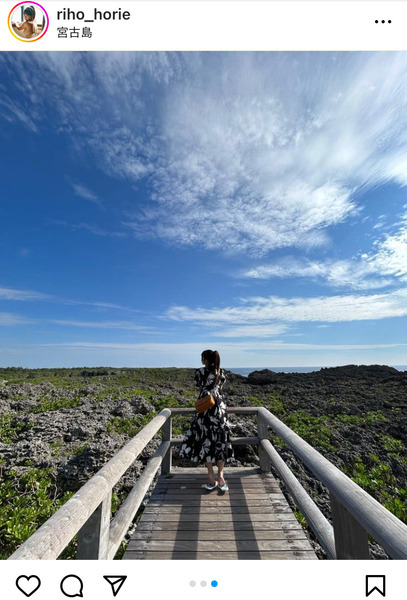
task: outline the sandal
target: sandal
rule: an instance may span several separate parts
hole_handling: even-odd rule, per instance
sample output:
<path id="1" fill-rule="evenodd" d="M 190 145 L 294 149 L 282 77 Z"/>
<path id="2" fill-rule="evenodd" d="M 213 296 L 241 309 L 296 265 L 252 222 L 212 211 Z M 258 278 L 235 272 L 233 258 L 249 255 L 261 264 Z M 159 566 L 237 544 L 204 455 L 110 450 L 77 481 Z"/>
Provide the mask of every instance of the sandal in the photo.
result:
<path id="1" fill-rule="evenodd" d="M 208 482 L 204 487 L 206 490 L 211 491 L 215 489 L 218 485 L 218 482 L 216 481 L 212 484 Z"/>

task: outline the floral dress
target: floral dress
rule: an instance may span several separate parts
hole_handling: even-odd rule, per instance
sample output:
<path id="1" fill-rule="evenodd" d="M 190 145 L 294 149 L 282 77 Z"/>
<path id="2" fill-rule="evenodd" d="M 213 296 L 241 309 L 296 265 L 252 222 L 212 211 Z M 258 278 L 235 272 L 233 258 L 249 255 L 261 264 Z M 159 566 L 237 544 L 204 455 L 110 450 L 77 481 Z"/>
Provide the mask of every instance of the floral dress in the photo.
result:
<path id="1" fill-rule="evenodd" d="M 180 452 L 180 457 L 189 458 L 194 462 L 209 462 L 215 464 L 219 461 L 227 461 L 233 457 L 233 451 L 230 439 L 230 431 L 226 413 L 226 405 L 221 394 L 221 389 L 226 379 L 223 369 L 218 382 L 215 386 L 215 373 L 209 371 L 205 366 L 195 371 L 195 384 L 201 389 L 199 397 L 203 397 L 211 393 L 215 401 L 215 405 L 203 412 L 195 415 L 183 440 Z"/>

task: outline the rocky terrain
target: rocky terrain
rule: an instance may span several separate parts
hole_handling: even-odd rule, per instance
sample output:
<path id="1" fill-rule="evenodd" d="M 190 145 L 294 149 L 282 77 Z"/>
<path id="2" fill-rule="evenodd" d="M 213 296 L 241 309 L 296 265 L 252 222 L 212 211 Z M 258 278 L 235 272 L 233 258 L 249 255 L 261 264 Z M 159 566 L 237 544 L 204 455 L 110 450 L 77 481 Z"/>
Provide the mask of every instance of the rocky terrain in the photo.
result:
<path id="1" fill-rule="evenodd" d="M 78 489 L 162 408 L 193 406 L 196 397 L 192 369 L 66 369 L 34 370 L 11 368 L 0 370 L 0 555 L 4 559 L 71 495 Z M 351 365 L 309 373 L 276 373 L 266 370 L 253 372 L 247 378 L 230 373 L 223 393 L 229 406 L 265 406 L 406 523 L 407 521 L 407 461 L 405 449 L 407 440 L 407 373 L 385 366 L 356 367 Z M 273 443 L 324 513 L 330 518 L 327 490 L 299 462 L 279 438 L 271 435 Z M 130 488 L 161 439 L 156 436 L 115 489 L 114 502 L 117 506 Z M 231 416 L 232 436 L 255 436 L 256 428 L 253 418 Z M 258 465 L 257 453 L 251 448 L 238 447 L 233 465 Z M 174 435 L 183 435 L 190 418 L 178 417 L 174 423 Z M 373 544 L 374 558 L 384 558 L 385 554 Z M 181 464 L 174 450 L 174 464 Z"/>

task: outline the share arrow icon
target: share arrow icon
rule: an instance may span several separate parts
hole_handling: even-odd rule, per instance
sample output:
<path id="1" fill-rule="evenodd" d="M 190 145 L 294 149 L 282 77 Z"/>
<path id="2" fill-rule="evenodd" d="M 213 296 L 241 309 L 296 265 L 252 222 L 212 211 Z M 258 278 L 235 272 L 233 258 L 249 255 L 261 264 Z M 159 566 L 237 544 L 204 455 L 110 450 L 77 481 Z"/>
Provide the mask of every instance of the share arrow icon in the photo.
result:
<path id="1" fill-rule="evenodd" d="M 104 579 L 111 585 L 113 596 L 116 597 L 124 583 L 127 578 L 127 576 L 103 576 Z"/>

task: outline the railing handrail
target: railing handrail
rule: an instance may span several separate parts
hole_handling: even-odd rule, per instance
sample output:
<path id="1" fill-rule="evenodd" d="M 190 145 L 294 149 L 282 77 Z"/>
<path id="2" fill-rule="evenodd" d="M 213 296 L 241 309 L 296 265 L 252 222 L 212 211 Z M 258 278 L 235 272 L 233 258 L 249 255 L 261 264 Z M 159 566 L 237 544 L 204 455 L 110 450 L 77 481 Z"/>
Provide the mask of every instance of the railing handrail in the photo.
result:
<path id="1" fill-rule="evenodd" d="M 231 407 L 227 406 L 227 414 L 246 414 L 253 415 L 257 414 L 261 407 Z M 191 407 L 185 408 L 170 408 L 171 413 L 172 415 L 195 414 L 197 409 Z"/>
<path id="2" fill-rule="evenodd" d="M 265 408 L 259 408 L 259 415 L 272 430 L 283 439 L 292 450 L 340 502 L 389 554 L 392 558 L 403 559 L 407 558 L 407 526 L 383 506 L 292 430 Z"/>
<path id="3" fill-rule="evenodd" d="M 392 558 L 407 558 L 407 526 L 396 517 L 264 407 L 228 407 L 228 414 L 257 415 L 258 436 L 249 438 L 232 438 L 233 445 L 251 444 L 259 446 L 260 466 L 263 470 L 269 470 L 269 465 L 273 464 L 307 518 L 313 530 L 331 558 L 358 558 L 368 556 L 366 531 L 385 549 Z M 56 559 L 78 532 L 78 557 L 83 558 L 113 558 L 124 536 L 160 466 L 163 474 L 171 470 L 171 448 L 182 441 L 172 437 L 172 416 L 196 413 L 194 408 L 165 408 L 116 454 L 71 498 L 26 541 L 8 559 Z M 331 495 L 332 511 L 337 513 L 333 528 L 279 456 L 268 439 L 268 427 L 280 436 L 302 461 L 328 489 Z M 110 506 L 112 489 L 161 427 L 163 431 L 163 440 L 115 517 L 110 522 Z M 346 527 L 352 538 L 352 529 L 361 529 L 354 537 L 366 537 L 365 541 L 347 542 L 347 532 L 341 532 L 341 526 Z M 338 530 L 341 538 L 346 538 L 342 548 L 336 538 Z"/>
<path id="4" fill-rule="evenodd" d="M 29 560 L 46 559 L 54 559 L 60 554 L 91 516 L 126 471 L 136 459 L 148 443 L 172 414 L 166 407 L 115 455 L 51 517 L 25 542 L 8 558 Z"/>

